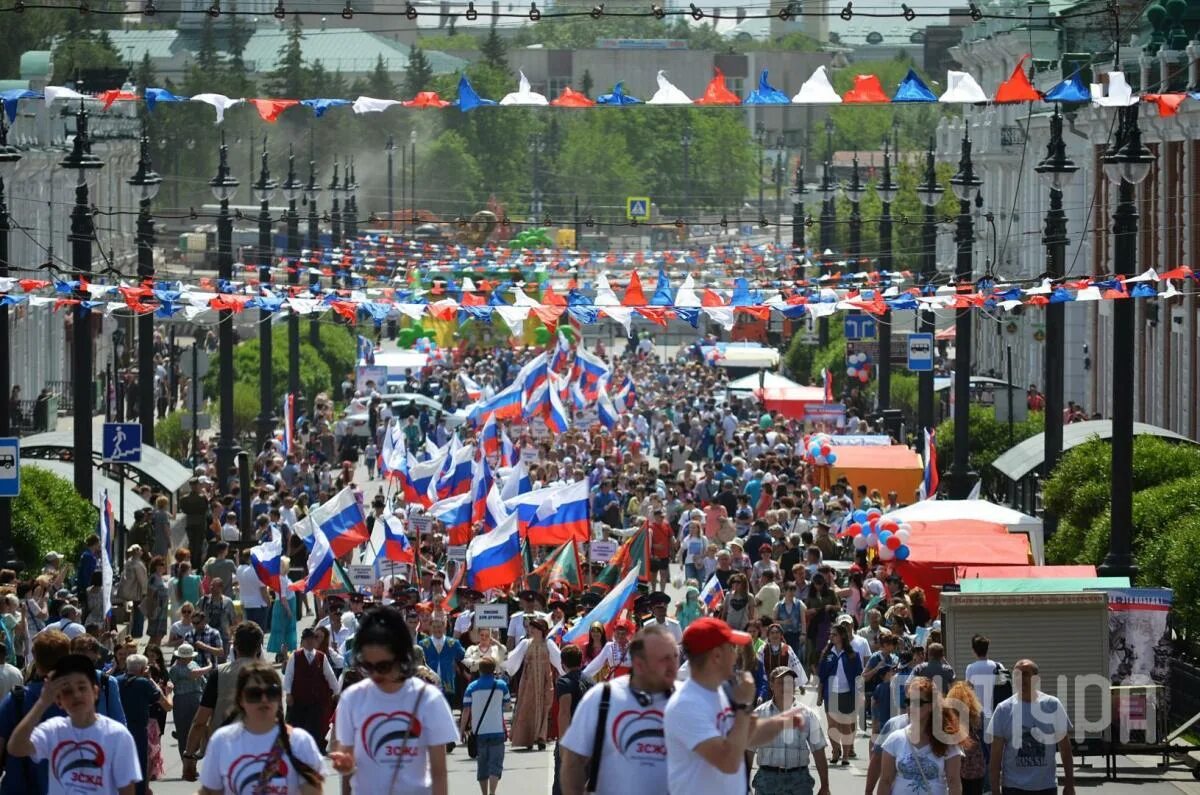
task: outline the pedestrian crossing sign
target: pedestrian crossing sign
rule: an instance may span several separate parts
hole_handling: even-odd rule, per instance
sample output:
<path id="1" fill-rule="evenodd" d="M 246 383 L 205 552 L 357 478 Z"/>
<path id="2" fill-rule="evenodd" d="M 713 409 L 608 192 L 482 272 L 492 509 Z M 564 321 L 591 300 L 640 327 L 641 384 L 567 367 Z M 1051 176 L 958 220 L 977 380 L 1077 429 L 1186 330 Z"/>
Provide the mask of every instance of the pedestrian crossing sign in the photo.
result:
<path id="1" fill-rule="evenodd" d="M 630 220 L 643 220 L 649 217 L 650 201 L 649 197 L 627 197 L 627 218 Z"/>

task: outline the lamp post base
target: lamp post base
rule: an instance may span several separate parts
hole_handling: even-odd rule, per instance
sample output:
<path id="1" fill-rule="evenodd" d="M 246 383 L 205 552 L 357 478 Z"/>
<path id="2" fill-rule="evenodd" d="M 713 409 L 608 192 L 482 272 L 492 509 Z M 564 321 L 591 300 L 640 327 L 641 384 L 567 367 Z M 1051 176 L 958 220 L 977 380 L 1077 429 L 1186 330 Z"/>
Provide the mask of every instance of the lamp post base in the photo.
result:
<path id="1" fill-rule="evenodd" d="M 1098 568 L 1098 574 L 1102 577 L 1128 577 L 1131 581 L 1135 580 L 1139 570 L 1131 554 L 1110 552 Z"/>
<path id="2" fill-rule="evenodd" d="M 948 478 L 949 484 L 949 493 L 951 499 L 959 500 L 966 499 L 979 479 L 978 473 L 969 470 L 961 474 L 951 473 Z"/>

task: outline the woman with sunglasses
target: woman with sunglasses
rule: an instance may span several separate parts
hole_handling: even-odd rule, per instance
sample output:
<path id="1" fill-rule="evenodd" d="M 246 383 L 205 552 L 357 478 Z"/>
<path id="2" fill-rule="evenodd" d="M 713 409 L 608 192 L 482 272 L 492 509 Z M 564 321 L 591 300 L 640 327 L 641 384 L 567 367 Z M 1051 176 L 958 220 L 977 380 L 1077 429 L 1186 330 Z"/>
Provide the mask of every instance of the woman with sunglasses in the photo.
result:
<path id="1" fill-rule="evenodd" d="M 264 662 L 255 661 L 243 665 L 238 672 L 235 698 L 236 708 L 232 722 L 215 731 L 209 741 L 200 769 L 201 795 L 240 795 L 244 793 L 297 792 L 303 795 L 319 795 L 323 789 L 322 762 L 315 740 L 302 729 L 290 727 L 284 721 L 282 684 L 278 672 Z"/>
<path id="2" fill-rule="evenodd" d="M 392 793 L 447 795 L 446 745 L 461 741 L 449 705 L 439 688 L 414 677 L 414 641 L 403 614 L 394 607 L 379 607 L 363 615 L 354 639 L 354 666 L 368 678 L 342 690 L 336 712 L 334 745 L 330 757 L 335 769 L 350 782 L 351 792 L 379 794 Z"/>
<path id="3" fill-rule="evenodd" d="M 878 794 L 883 795 L 962 795 L 961 769 L 963 753 L 955 742 L 946 741 L 963 739 L 957 712 L 941 699 L 940 690 L 936 690 L 931 680 L 919 677 L 909 689 L 911 721 L 907 727 L 893 732 L 880 744 L 882 752 Z M 941 730 L 934 728 L 936 720 Z"/>

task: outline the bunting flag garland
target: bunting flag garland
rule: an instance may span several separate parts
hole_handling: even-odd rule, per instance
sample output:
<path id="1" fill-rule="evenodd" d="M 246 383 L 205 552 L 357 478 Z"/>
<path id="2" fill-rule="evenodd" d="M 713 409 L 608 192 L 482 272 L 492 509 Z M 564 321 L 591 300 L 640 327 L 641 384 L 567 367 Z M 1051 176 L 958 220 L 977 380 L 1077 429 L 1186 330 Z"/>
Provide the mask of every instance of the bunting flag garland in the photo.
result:
<path id="1" fill-rule="evenodd" d="M 1077 72 L 1042 95 L 1033 85 L 1024 68 L 1027 55 L 1017 63 L 1010 77 L 990 96 L 968 72 L 950 70 L 946 75 L 945 90 L 939 97 L 912 68 L 889 96 L 875 74 L 855 75 L 853 88 L 841 95 L 833 88 L 824 65 L 817 68 L 791 99 L 771 85 L 767 70 L 762 71 L 756 88 L 743 100 L 730 90 L 720 69 L 714 67 L 714 76 L 701 96 L 694 100 L 669 81 L 662 70 L 656 74 L 657 91 L 645 104 L 726 107 L 773 105 L 925 103 L 963 104 L 1033 102 L 1090 103 L 1100 107 L 1118 108 L 1142 101 L 1154 104 L 1169 117 L 1191 95 L 1185 92 L 1159 93 L 1133 91 L 1121 71 L 1110 72 L 1104 85 L 1085 86 Z M 349 106 L 355 114 L 383 112 L 397 106 L 415 109 L 436 109 L 456 107 L 463 113 L 486 107 L 528 106 L 566 108 L 618 107 L 642 104 L 642 100 L 625 93 L 623 82 L 617 82 L 611 92 L 593 99 L 566 86 L 554 100 L 534 91 L 529 80 L 520 73 L 516 90 L 497 100 L 481 97 L 465 75 L 460 76 L 455 100 L 440 97 L 436 92 L 421 92 L 409 100 L 360 96 L 353 100 L 342 98 L 237 98 L 209 92 L 184 98 L 160 87 L 147 87 L 142 95 L 128 89 L 111 89 L 94 96 L 106 110 L 117 102 L 144 100 L 151 113 L 162 103 L 203 102 L 214 108 L 216 123 L 221 124 L 228 109 L 242 103 L 250 104 L 265 122 L 274 124 L 282 113 L 295 106 L 309 108 L 318 119 L 334 108 Z M 58 100 L 85 99 L 89 97 L 64 86 L 47 86 L 40 92 L 17 88 L 0 92 L 9 120 L 14 120 L 20 100 L 43 99 L 48 105 Z"/>

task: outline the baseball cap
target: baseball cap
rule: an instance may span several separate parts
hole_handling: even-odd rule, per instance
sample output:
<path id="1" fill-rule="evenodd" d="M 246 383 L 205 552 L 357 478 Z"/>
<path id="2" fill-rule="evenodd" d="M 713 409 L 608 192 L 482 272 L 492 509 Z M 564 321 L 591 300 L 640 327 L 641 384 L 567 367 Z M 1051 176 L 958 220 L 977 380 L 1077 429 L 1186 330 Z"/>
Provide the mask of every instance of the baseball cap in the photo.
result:
<path id="1" fill-rule="evenodd" d="M 790 675 L 794 678 L 798 678 L 796 672 L 787 666 L 783 666 L 782 665 L 774 668 L 771 672 L 769 678 L 771 682 L 782 677 Z"/>
<path id="2" fill-rule="evenodd" d="M 683 635 L 683 645 L 685 650 L 689 655 L 705 653 L 726 644 L 731 644 L 740 646 L 749 644 L 753 638 L 747 633 L 733 630 L 726 622 L 716 618 L 704 617 L 692 622 L 685 631 Z"/>
<path id="3" fill-rule="evenodd" d="M 846 624 L 852 626 L 854 625 L 854 621 L 853 617 L 849 614 L 844 613 L 837 616 L 834 623 L 835 625 L 842 624 Z"/>

